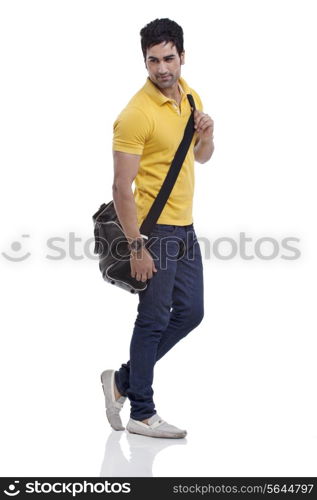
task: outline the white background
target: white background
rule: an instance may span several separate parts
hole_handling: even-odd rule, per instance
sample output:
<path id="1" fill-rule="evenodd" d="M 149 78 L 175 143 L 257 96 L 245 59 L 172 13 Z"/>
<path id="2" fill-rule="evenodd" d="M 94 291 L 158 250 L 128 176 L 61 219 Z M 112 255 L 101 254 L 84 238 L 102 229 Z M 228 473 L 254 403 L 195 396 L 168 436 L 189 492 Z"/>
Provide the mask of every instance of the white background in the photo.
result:
<path id="1" fill-rule="evenodd" d="M 1 476 L 88 476 L 109 475 L 204 476 L 316 476 L 316 220 L 316 30 L 313 1 L 232 0 L 136 2 L 80 1 L 0 1 L 1 90 L 1 230 L 0 247 L 1 295 Z M 103 282 L 93 250 L 92 215 L 102 203 L 111 200 L 112 168 L 112 122 L 133 94 L 144 84 L 147 75 L 140 47 L 139 30 L 156 17 L 170 17 L 184 28 L 186 57 L 181 76 L 201 95 L 205 110 L 215 121 L 215 152 L 208 164 L 197 164 L 194 221 L 197 235 L 212 242 L 224 236 L 238 241 L 240 231 L 249 236 L 248 253 L 252 256 L 256 239 L 274 237 L 281 249 L 275 259 L 220 259 L 213 254 L 204 260 L 206 313 L 203 323 L 156 365 L 154 386 L 156 409 L 164 419 L 189 431 L 186 440 L 175 442 L 133 437 L 111 431 L 106 420 L 99 372 L 107 368 L 117 368 L 127 360 L 138 299 Z M 299 238 L 300 259 L 284 260 L 281 244 L 283 237 Z M 47 247 L 48 238 L 61 238 L 57 245 L 65 250 L 64 258 L 52 260 L 61 254 Z M 69 244 L 72 233 L 78 239 L 72 252 Z M 29 252 L 30 256 L 18 263 L 13 260 Z M 128 404 L 124 409 L 124 422 L 129 418 Z M 270 256 L 269 243 L 263 250 Z"/>

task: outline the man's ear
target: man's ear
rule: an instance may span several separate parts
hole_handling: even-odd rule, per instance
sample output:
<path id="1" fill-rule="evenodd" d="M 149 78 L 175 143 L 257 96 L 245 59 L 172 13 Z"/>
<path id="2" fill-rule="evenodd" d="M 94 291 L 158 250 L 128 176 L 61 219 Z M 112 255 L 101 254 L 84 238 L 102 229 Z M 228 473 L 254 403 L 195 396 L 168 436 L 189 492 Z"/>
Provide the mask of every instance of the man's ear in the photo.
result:
<path id="1" fill-rule="evenodd" d="M 180 59 L 181 65 L 185 64 L 185 51 L 183 51 L 180 56 Z"/>

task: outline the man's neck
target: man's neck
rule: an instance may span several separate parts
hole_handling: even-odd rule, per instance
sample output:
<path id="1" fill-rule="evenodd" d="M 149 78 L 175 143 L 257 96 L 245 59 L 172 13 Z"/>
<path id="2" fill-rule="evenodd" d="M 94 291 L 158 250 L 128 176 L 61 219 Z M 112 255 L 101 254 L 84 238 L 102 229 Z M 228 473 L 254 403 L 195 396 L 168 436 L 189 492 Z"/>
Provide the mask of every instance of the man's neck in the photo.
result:
<path id="1" fill-rule="evenodd" d="M 177 81 L 174 85 L 174 86 L 169 88 L 163 89 L 159 88 L 160 91 L 167 97 L 171 99 L 174 99 L 178 104 L 179 105 L 181 101 L 181 92 L 179 88 L 179 82 Z"/>

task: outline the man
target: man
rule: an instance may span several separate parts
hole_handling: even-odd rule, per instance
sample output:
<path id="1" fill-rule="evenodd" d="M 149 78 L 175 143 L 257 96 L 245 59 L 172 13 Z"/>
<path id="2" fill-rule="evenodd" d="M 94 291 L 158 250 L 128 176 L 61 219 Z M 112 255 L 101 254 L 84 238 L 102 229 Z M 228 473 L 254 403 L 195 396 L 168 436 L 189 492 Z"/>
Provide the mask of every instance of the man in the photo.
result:
<path id="1" fill-rule="evenodd" d="M 106 370 L 101 375 L 106 401 L 106 413 L 112 428 L 116 430 L 124 430 L 119 413 L 126 398 L 130 400 L 131 408 L 130 419 L 127 425 L 127 431 L 152 437 L 183 438 L 188 432 L 167 423 L 157 413 L 154 406 L 152 385 L 154 365 L 159 359 L 201 322 L 204 313 L 203 298 L 203 272 L 201 255 L 193 224 L 192 205 L 194 186 L 194 161 L 204 163 L 209 160 L 214 150 L 213 137 L 213 120 L 203 112 L 200 97 L 181 76 L 181 67 L 184 63 L 183 30 L 177 23 L 168 19 L 156 19 L 141 30 L 141 44 L 148 76 L 146 83 L 132 98 L 114 123 L 113 153 L 114 161 L 113 199 L 118 216 L 130 245 L 131 255 L 130 260 L 132 276 L 144 282 L 149 279 L 147 288 L 139 294 L 138 314 L 135 323 L 130 348 L 130 360 L 122 365 L 118 371 Z M 187 94 L 192 93 L 197 108 L 194 115 L 195 134 L 179 175 L 168 200 L 151 235 L 156 239 L 150 250 L 146 249 L 139 228 L 150 208 L 163 182 L 184 132 L 191 110 Z M 134 194 L 131 187 L 134 180 L 135 184 Z"/>

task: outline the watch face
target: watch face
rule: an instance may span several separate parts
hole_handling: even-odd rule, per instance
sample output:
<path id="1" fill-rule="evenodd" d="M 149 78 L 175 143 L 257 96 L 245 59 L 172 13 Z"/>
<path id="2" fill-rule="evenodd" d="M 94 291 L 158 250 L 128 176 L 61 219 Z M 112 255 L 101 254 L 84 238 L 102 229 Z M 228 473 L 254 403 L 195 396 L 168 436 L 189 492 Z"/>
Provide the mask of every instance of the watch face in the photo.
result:
<path id="1" fill-rule="evenodd" d="M 132 242 L 132 249 L 136 251 L 140 249 L 140 242 L 137 240 L 136 240 Z"/>
<path id="2" fill-rule="evenodd" d="M 138 251 L 142 248 L 143 244 L 143 240 L 139 239 L 134 239 L 130 244 L 130 249 L 134 251 Z"/>

